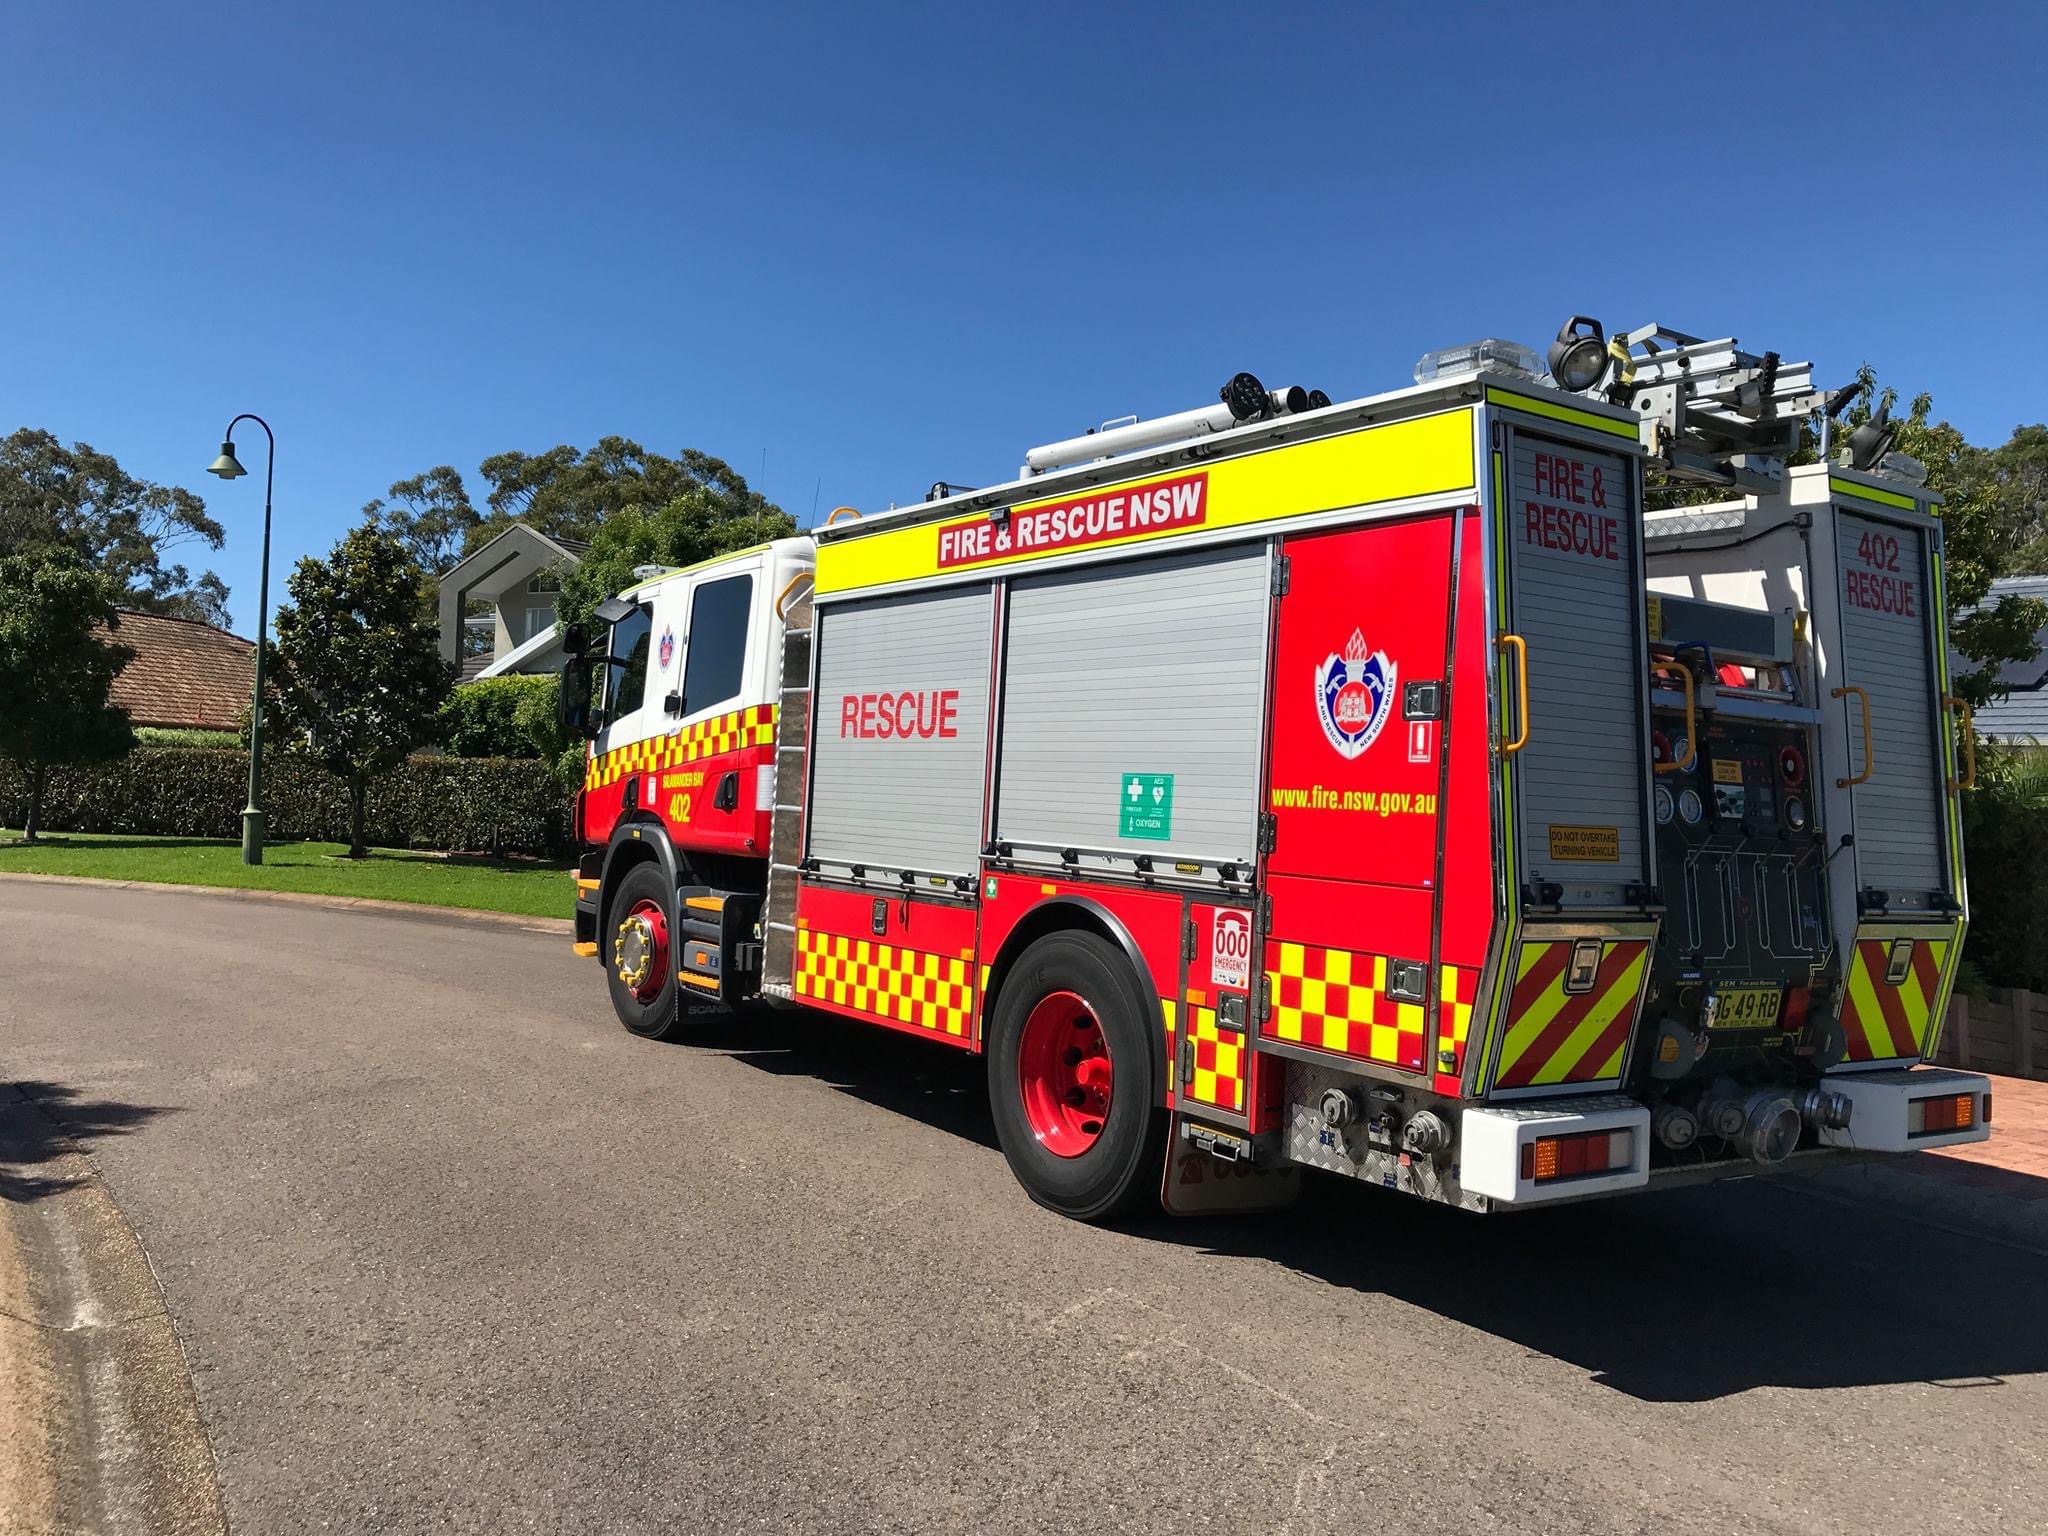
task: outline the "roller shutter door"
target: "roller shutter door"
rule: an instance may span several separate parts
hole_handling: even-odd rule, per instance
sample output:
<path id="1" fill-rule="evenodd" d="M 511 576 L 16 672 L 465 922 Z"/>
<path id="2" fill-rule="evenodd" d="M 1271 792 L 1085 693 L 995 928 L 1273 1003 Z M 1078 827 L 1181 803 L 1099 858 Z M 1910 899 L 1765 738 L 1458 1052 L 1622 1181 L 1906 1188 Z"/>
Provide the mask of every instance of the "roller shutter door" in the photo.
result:
<path id="1" fill-rule="evenodd" d="M 966 589 L 868 600 L 819 610 L 817 641 L 819 660 L 811 750 L 812 789 L 807 809 L 807 851 L 828 865 L 857 863 L 879 870 L 962 876 L 975 874 L 981 844 L 993 614 L 990 588 L 984 584 Z"/>
<path id="2" fill-rule="evenodd" d="M 1644 661 L 1636 628 L 1644 600 L 1631 465 L 1619 456 L 1518 433 L 1513 438 L 1507 541 L 1512 552 L 1511 626 L 1529 645 L 1528 745 L 1513 759 L 1520 785 L 1523 860 L 1530 879 L 1563 885 L 1566 906 L 1617 904 L 1627 884 L 1644 879 L 1643 780 L 1647 739 L 1638 713 Z"/>
<path id="3" fill-rule="evenodd" d="M 1010 601 L 996 818 L 998 838 L 1021 844 L 1243 863 L 1253 859 L 1270 593 L 1267 548 L 1257 545 L 1141 560 L 1015 582 Z M 1157 836 L 1130 835 L 1122 803 L 1135 777 L 1145 797 L 1163 789 L 1170 813 L 1145 823 Z"/>
<path id="4" fill-rule="evenodd" d="M 1872 776 L 1851 791 L 1859 884 L 1888 892 L 1894 908 L 1926 908 L 1943 885 L 1943 787 L 1937 762 L 1939 719 L 1932 674 L 1924 533 L 1841 512 L 1836 517 L 1845 680 L 1868 691 L 1873 742 L 1864 739 L 1860 706 L 1853 696 L 1838 703 L 1847 713 L 1851 775 L 1875 758 Z"/>

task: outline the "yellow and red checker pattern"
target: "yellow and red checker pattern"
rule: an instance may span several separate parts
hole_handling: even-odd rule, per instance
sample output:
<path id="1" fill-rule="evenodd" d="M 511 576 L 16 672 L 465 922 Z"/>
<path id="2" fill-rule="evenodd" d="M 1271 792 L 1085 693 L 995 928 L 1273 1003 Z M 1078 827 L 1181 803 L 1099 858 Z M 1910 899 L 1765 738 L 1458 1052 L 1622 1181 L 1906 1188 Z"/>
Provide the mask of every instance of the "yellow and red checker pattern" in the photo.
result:
<path id="1" fill-rule="evenodd" d="M 1436 1070 L 1441 1080 L 1437 1086 L 1441 1091 L 1458 1092 L 1480 975 L 1478 968 L 1447 965 L 1440 972 Z"/>
<path id="2" fill-rule="evenodd" d="M 1896 985 L 1886 981 L 1891 944 L 1899 935 L 1871 938 L 1858 933 L 1841 1018 L 1847 1039 L 1846 1060 L 1861 1062 L 1923 1056 L 1929 1045 L 1942 970 L 1953 941 L 1945 934 L 1941 939 L 1914 938 L 1912 960 L 1905 977 Z"/>
<path id="3" fill-rule="evenodd" d="M 1245 1106 L 1246 1040 L 1242 1032 L 1219 1027 L 1217 1009 L 1206 1005 L 1206 994 L 1190 991 L 1186 1028 L 1191 1048 L 1191 1073 L 1185 1085 L 1187 1100 L 1240 1113 Z"/>
<path id="4" fill-rule="evenodd" d="M 1566 973 L 1574 940 L 1524 942 L 1517 957 L 1516 980 L 1509 999 L 1507 1026 L 1492 1087 L 1506 1089 L 1601 1081 L 1619 1076 L 1647 969 L 1648 940 L 1605 940 L 1593 985 L 1581 995 L 1565 992 Z"/>
<path id="5" fill-rule="evenodd" d="M 814 931 L 799 922 L 795 992 L 807 1000 L 964 1041 L 970 1036 L 975 991 L 969 981 L 972 956 L 948 956 L 896 945 Z"/>
<path id="6" fill-rule="evenodd" d="M 1414 1071 L 1424 1070 L 1426 1009 L 1422 1003 L 1397 1001 L 1386 993 L 1388 957 L 1286 942 L 1268 942 L 1267 955 L 1272 1008 L 1261 1032 L 1270 1037 Z"/>
<path id="7" fill-rule="evenodd" d="M 584 786 L 585 792 L 601 788 L 635 772 L 659 772 L 665 769 L 747 747 L 773 745 L 776 705 L 757 705 L 707 719 L 674 734 L 657 734 L 589 759 Z"/>

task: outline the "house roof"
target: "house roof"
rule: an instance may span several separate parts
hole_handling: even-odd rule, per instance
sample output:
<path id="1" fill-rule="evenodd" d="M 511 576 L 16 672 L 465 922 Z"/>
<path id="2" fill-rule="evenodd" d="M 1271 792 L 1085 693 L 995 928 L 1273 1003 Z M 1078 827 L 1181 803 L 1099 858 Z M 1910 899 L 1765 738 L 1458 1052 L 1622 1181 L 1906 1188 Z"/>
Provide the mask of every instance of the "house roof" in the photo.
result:
<path id="1" fill-rule="evenodd" d="M 113 680 L 111 702 L 127 710 L 134 725 L 234 729 L 248 705 L 252 689 L 254 645 L 249 641 L 209 624 L 123 609 L 111 638 L 135 651 L 135 656 Z"/>
<path id="2" fill-rule="evenodd" d="M 2003 738 L 2032 738 L 2048 742 L 2048 627 L 2036 632 L 2035 642 L 2042 649 L 2032 660 L 2006 663 L 1999 668 L 1998 681 L 2011 692 L 1976 713 L 1976 724 L 1984 735 Z M 1987 602 L 2009 595 L 2048 599 L 2048 575 L 2001 578 L 1992 583 Z M 1970 659 L 1958 653 L 1955 661 L 1967 666 Z"/>
<path id="3" fill-rule="evenodd" d="M 558 625 L 552 624 L 496 659 L 482 658 L 487 662 L 473 674 L 466 674 L 463 680 L 468 681 L 472 677 L 486 678 L 526 672 L 529 665 L 552 650 L 560 650 L 561 638 Z"/>
<path id="4" fill-rule="evenodd" d="M 451 567 L 441 578 L 442 584 L 465 590 L 515 556 L 522 545 L 531 553 L 542 559 L 577 564 L 589 546 L 586 541 L 551 537 L 523 522 L 513 521 L 491 539 Z"/>

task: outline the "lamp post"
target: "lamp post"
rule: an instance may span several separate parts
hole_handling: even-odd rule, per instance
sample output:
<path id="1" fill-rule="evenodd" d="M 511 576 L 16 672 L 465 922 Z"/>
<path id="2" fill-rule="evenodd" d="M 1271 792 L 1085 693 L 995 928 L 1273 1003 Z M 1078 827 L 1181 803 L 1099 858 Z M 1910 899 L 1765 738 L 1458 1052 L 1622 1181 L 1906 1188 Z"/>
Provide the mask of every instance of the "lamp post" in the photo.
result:
<path id="1" fill-rule="evenodd" d="M 267 467 L 261 562 L 259 570 L 259 629 L 254 658 L 247 799 L 242 816 L 242 860 L 247 865 L 262 864 L 266 820 L 260 802 L 260 781 L 263 729 L 264 671 L 267 636 L 268 599 L 267 589 L 271 523 L 271 495 L 274 466 L 274 436 L 263 418 L 246 412 L 230 421 L 218 457 L 207 469 L 227 481 L 247 474 L 235 455 L 232 432 L 244 420 L 253 421 L 265 431 L 269 446 Z"/>

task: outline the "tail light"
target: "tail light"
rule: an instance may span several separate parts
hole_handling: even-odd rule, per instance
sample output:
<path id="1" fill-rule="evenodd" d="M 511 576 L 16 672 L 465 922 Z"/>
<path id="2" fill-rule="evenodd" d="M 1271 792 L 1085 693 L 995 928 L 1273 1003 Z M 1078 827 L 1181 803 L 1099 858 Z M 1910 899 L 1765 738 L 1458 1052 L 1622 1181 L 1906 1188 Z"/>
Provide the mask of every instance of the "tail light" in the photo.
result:
<path id="1" fill-rule="evenodd" d="M 1634 1132 L 1624 1128 L 1541 1138 L 1522 1144 L 1520 1170 L 1522 1179 L 1539 1184 L 1604 1173 L 1632 1166 Z"/>
<path id="2" fill-rule="evenodd" d="M 1973 1128 L 1977 1122 L 1976 1094 L 1965 1093 L 1912 1100 L 1908 1106 L 1907 1134 L 1914 1136 L 1945 1134 Z"/>

